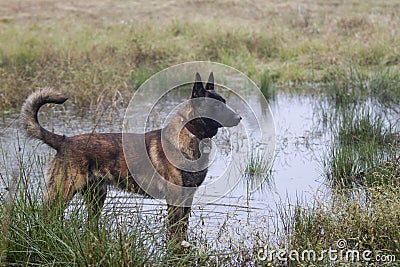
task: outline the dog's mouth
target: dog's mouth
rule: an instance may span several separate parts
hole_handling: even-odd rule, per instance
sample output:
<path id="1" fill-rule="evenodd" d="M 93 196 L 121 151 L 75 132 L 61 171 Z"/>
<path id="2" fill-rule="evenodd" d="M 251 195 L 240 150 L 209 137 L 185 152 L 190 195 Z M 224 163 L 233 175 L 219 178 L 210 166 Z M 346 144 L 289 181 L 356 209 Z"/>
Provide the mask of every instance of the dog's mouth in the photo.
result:
<path id="1" fill-rule="evenodd" d="M 242 119 L 243 118 L 239 115 L 237 114 L 228 120 L 224 121 L 221 125 L 221 127 L 233 127 L 238 125 Z"/>

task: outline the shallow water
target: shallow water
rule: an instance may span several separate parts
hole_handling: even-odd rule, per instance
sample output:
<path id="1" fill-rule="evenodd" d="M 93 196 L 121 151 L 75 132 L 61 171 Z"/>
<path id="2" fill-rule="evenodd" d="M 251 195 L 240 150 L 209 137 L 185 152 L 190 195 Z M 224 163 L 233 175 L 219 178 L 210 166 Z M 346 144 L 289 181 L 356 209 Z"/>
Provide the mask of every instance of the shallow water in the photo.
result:
<path id="1" fill-rule="evenodd" d="M 321 100 L 320 96 L 312 94 L 293 95 L 288 93 L 281 93 L 269 104 L 275 120 L 276 138 L 276 151 L 271 173 L 264 176 L 265 180 L 260 187 L 252 188 L 249 178 L 243 177 L 233 189 L 223 197 L 207 205 L 195 205 L 190 220 L 191 235 L 205 238 L 211 244 L 229 244 L 229 238 L 255 243 L 255 235 L 259 235 L 258 240 L 273 238 L 270 234 L 282 226 L 282 208 L 289 208 L 298 203 L 311 203 L 316 194 L 325 194 L 329 192 L 323 176 L 322 158 L 332 143 L 329 128 L 323 126 L 318 104 Z M 31 188 L 39 188 L 34 192 L 39 192 L 43 186 L 43 170 L 54 152 L 44 145 L 32 140 L 27 141 L 22 130 L 18 130 L 17 115 L 11 114 L 3 117 L 1 124 L 3 130 L 0 134 L 0 143 L 3 156 L 1 162 L 1 176 L 0 191 L 3 196 L 6 192 L 5 188 L 13 188 L 11 178 L 13 173 L 18 173 L 21 165 L 27 168 Z M 42 108 L 40 119 L 45 128 L 68 136 L 88 132 L 121 132 L 124 110 L 84 111 L 67 111 L 70 107 L 67 102 L 62 106 Z M 139 207 L 141 216 L 152 216 L 157 219 L 165 216 L 165 202 L 140 197 L 110 189 L 104 210 L 105 216 L 112 214 L 122 220 L 128 220 L 137 213 Z M 230 136 L 225 130 L 219 132 L 216 142 L 219 147 L 206 179 L 205 184 L 212 182 L 220 173 L 227 163 L 226 153 L 229 153 L 229 145 L 224 148 L 225 140 Z M 159 110 L 156 107 L 152 123 L 154 128 L 162 124 L 156 119 L 163 116 L 163 109 L 174 107 L 177 102 L 167 99 Z M 72 202 L 71 207 L 82 205 L 81 199 L 78 195 Z M 154 219 L 155 226 L 163 220 Z M 241 138 L 233 134 L 231 138 Z"/>

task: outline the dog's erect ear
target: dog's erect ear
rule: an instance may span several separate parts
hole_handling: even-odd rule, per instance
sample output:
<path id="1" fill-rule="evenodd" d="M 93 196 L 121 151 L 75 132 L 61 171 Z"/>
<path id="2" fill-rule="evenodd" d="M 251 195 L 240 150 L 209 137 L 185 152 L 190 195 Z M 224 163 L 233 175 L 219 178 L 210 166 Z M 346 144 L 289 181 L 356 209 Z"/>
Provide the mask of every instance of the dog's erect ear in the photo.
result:
<path id="1" fill-rule="evenodd" d="M 196 73 L 195 83 L 194 84 L 192 92 L 192 96 L 190 97 L 194 98 L 201 97 L 205 97 L 205 94 L 206 92 L 199 73 Z"/>
<path id="2" fill-rule="evenodd" d="M 205 90 L 214 90 L 214 79 L 213 72 L 211 72 L 209 76 L 208 81 L 206 85 Z"/>

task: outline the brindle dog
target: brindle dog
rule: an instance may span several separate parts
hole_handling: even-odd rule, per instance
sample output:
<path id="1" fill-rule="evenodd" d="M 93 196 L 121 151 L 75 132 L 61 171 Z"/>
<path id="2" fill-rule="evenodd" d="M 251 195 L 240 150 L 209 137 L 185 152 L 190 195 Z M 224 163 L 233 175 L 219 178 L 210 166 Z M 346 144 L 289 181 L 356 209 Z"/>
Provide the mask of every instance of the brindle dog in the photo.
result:
<path id="1" fill-rule="evenodd" d="M 138 172 L 129 168 L 123 149 L 123 133 L 89 133 L 69 137 L 51 132 L 43 128 L 38 122 L 38 112 L 41 106 L 48 103 L 62 104 L 69 98 L 49 88 L 45 88 L 37 91 L 29 96 L 22 107 L 21 116 L 24 128 L 26 128 L 28 136 L 42 141 L 57 151 L 56 155 L 49 165 L 46 176 L 47 190 L 43 204 L 46 211 L 59 207 L 62 211 L 77 192 L 82 193 L 88 208 L 89 221 L 93 218 L 97 222 L 107 194 L 107 185 L 112 184 L 121 189 L 130 191 L 135 193 L 146 194 L 137 181 Z M 202 140 L 208 140 L 217 134 L 218 128 L 223 127 L 232 127 L 238 125 L 241 119 L 239 115 L 225 105 L 225 99 L 214 90 L 214 78 L 211 72 L 205 88 L 197 72 L 192 92 L 191 99 L 214 99 L 219 104 L 210 112 L 220 114 L 218 121 L 208 117 L 199 117 L 191 119 L 188 114 L 202 108 L 213 109 L 213 107 L 189 104 L 173 118 L 165 128 L 168 140 L 171 136 L 172 152 L 181 154 L 190 160 L 195 160 L 201 157 L 200 147 Z M 195 188 L 201 185 L 207 173 L 207 169 L 192 172 L 180 169 L 172 164 L 165 155 L 162 145 L 162 128 L 143 134 L 128 134 L 128 141 L 133 149 L 129 155 L 129 162 L 136 162 L 139 167 L 145 155 L 135 150 L 135 143 L 144 140 L 145 146 L 149 161 L 161 177 L 174 185 Z M 187 227 L 193 195 L 189 195 L 185 201 L 186 205 L 177 205 L 175 200 L 179 198 L 179 190 L 164 194 L 168 204 L 168 230 L 170 238 L 175 238 L 179 241 L 187 239 Z M 149 177 L 139 177 L 143 180 L 150 179 Z M 186 122 L 182 128 L 182 121 Z"/>

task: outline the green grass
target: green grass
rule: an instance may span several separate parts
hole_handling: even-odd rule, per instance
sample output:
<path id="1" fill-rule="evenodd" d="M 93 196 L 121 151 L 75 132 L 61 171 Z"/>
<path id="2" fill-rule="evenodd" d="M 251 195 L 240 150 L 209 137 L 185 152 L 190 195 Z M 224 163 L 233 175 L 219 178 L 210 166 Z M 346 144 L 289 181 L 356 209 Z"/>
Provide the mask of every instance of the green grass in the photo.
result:
<path id="1" fill-rule="evenodd" d="M 328 182 L 335 188 L 349 188 L 359 185 L 368 186 L 380 181 L 366 179 L 362 173 L 367 173 L 371 169 L 375 168 L 386 162 L 394 161 L 398 152 L 399 137 L 397 135 L 398 129 L 392 123 L 388 123 L 377 110 L 373 111 L 371 110 L 363 111 L 363 106 L 357 105 L 343 112 L 341 117 L 336 121 L 331 123 L 333 143 L 323 161 L 324 168 Z"/>
<path id="2" fill-rule="evenodd" d="M 399 104 L 400 94 L 400 90 L 399 86 L 400 82 L 400 69 L 396 67 L 382 68 L 366 74 L 361 68 L 353 66 L 347 71 L 345 71 L 334 68 L 328 69 L 323 81 L 323 85 L 325 88 L 323 92 L 327 94 L 331 103 L 335 104 L 335 108 L 343 107 L 346 108 L 350 105 L 362 102 L 368 99 L 372 99 L 376 101 L 380 104 L 386 107 L 393 107 Z"/>
<path id="3" fill-rule="evenodd" d="M 337 134 L 339 141 L 343 144 L 353 144 L 370 142 L 375 144 L 379 146 L 384 146 L 396 141 L 394 133 L 397 131 L 393 125 L 386 126 L 385 121 L 382 115 L 376 114 L 374 116 L 373 111 L 359 111 L 363 107 L 359 107 L 358 113 L 349 114 L 345 115 L 342 122 Z"/>
<path id="4" fill-rule="evenodd" d="M 272 171 L 273 159 L 269 156 L 264 153 L 264 151 L 256 148 L 253 148 L 248 156 L 246 164 L 243 169 L 243 174 L 245 178 L 247 191 L 251 192 L 259 189 L 263 187 L 270 188 L 273 184 L 273 178 Z"/>
<path id="5" fill-rule="evenodd" d="M 343 239 L 347 241 L 347 245 L 346 250 L 357 250 L 361 253 L 366 250 L 372 251 L 374 255 L 378 254 L 385 255 L 395 255 L 397 262 L 400 256 L 400 229 L 397 222 L 400 215 L 398 192 L 398 182 L 396 186 L 392 185 L 387 185 L 371 187 L 366 188 L 365 193 L 353 194 L 352 197 L 344 193 L 336 196 L 331 200 L 327 201 L 322 199 L 317 200 L 313 205 L 298 206 L 293 216 L 293 230 L 290 242 L 290 248 L 300 251 L 312 249 L 319 253 L 323 250 L 329 248 L 338 250 L 337 241 Z"/>
<path id="6" fill-rule="evenodd" d="M 276 97 L 277 92 L 276 87 L 274 87 L 271 75 L 270 75 L 269 71 L 264 71 L 261 76 L 260 81 L 260 89 L 262 93 L 267 100 L 274 100 Z"/>
<path id="7" fill-rule="evenodd" d="M 377 100 L 381 105 L 387 109 L 399 113 L 398 108 L 400 104 L 400 68 L 388 68 L 384 70 L 370 74 L 367 81 L 369 90 L 371 96 Z"/>
<path id="8" fill-rule="evenodd" d="M 42 187 L 32 186 L 31 177 L 42 177 L 46 156 L 40 157 L 24 154 L 24 143 L 17 150 L 17 167 L 8 151 L 2 151 L 2 181 L 15 195 L 11 202 L 7 190 L 0 190 L 0 265 L 102 265 L 107 266 L 156 265 L 199 266 L 206 265 L 242 265 L 254 263 L 258 247 L 323 250 L 333 246 L 342 237 L 353 247 L 394 254 L 399 258 L 399 232 L 400 205 L 398 196 L 399 176 L 397 121 L 388 124 L 386 120 L 398 112 L 400 95 L 399 48 L 400 42 L 396 30 L 400 24 L 400 17 L 392 14 L 399 8 L 397 1 L 380 2 L 355 0 L 344 2 L 321 1 L 310 4 L 291 1 L 280 4 L 258 0 L 251 5 L 242 1 L 187 1 L 169 2 L 158 8 L 150 2 L 138 4 L 126 1 L 88 1 L 78 4 L 55 1 L 34 2 L 6 0 L 0 13 L 0 109 L 5 113 L 18 111 L 26 96 L 39 87 L 52 86 L 68 94 L 75 109 L 94 107 L 102 111 L 108 107 L 126 106 L 135 90 L 152 74 L 174 64 L 195 60 L 211 60 L 231 65 L 254 79 L 267 99 L 275 99 L 279 85 L 316 84 L 327 101 L 317 106 L 327 129 L 333 129 L 332 144 L 323 160 L 325 178 L 335 189 L 331 198 L 315 196 L 315 203 L 300 203 L 296 207 L 284 205 L 271 218 L 279 217 L 278 223 L 272 227 L 260 219 L 257 225 L 238 225 L 237 233 L 250 228 L 248 239 L 233 239 L 226 233 L 225 242 L 210 246 L 200 230 L 190 233 L 195 245 L 183 254 L 173 253 L 174 245 L 164 242 L 164 226 L 155 227 L 139 209 L 130 215 L 131 222 L 121 222 L 112 216 L 102 216 L 100 229 L 94 229 L 85 223 L 85 212 L 79 207 L 73 208 L 64 220 L 40 216 Z M 255 151 L 246 169 L 249 183 L 266 178 L 266 160 Z M 371 112 L 371 105 L 383 112 Z M 226 226 L 232 220 L 227 213 Z M 5 166 L 14 166 L 18 171 Z"/>
<path id="9" fill-rule="evenodd" d="M 385 68 L 379 71 L 366 74 L 357 68 L 351 68 L 349 72 L 342 72 L 333 68 L 327 78 L 326 82 L 322 87 L 323 94 L 317 106 L 317 113 L 326 130 L 330 133 L 332 142 L 322 162 L 325 174 L 329 184 L 336 188 L 343 188 L 372 185 L 380 182 L 378 178 L 374 181 L 373 176 L 365 174 L 387 162 L 393 162 L 398 155 L 399 133 L 397 114 L 399 105 L 399 70 L 395 68 Z"/>
<path id="10" fill-rule="evenodd" d="M 180 2 L 175 5 L 166 3 L 161 12 L 149 3 L 136 4 L 129 2 L 118 1 L 118 6 L 111 6 L 105 1 L 87 3 L 88 7 L 55 1 L 47 4 L 41 3 L 35 9 L 29 1 L 19 5 L 9 0 L 0 18 L 1 33 L 0 38 L 0 110 L 18 109 L 26 96 L 37 87 L 52 86 L 72 95 L 75 104 L 79 106 L 98 105 L 102 102 L 113 102 L 112 96 L 119 94 L 128 102 L 132 93 L 149 75 L 170 65 L 195 60 L 211 60 L 227 64 L 244 72 L 264 88 L 270 88 L 267 83 L 302 83 L 330 81 L 332 70 L 347 74 L 350 66 L 358 69 L 363 76 L 391 66 L 395 68 L 399 62 L 399 56 L 396 50 L 400 41 L 390 29 L 398 28 L 400 19 L 389 15 L 397 6 L 396 1 L 389 1 L 382 5 L 372 1 L 354 1 L 338 4 L 333 9 L 330 3 L 320 2 L 311 5 L 292 2 L 280 5 L 257 0 L 253 6 L 235 0 L 229 5 L 222 5 L 217 2 Z M 375 76 L 371 85 L 376 88 L 387 88 L 387 78 Z M 391 90 L 387 89 L 381 94 L 384 99 Z M 264 69 L 269 69 L 269 77 L 265 74 Z M 203 12 L 208 13 L 205 21 Z M 53 12 L 47 12 L 49 6 Z"/>
<path id="11" fill-rule="evenodd" d="M 287 217 L 288 227 L 292 231 L 286 247 L 302 251 L 311 249 L 319 253 L 328 248 L 337 249 L 337 241 L 343 239 L 347 241 L 347 249 L 355 249 L 359 251 L 371 250 L 374 254 L 394 255 L 398 262 L 400 249 L 399 242 L 400 234 L 398 224 L 394 223 L 400 215 L 398 192 L 400 179 L 398 122 L 399 84 L 397 68 L 384 68 L 378 71 L 367 73 L 357 68 L 352 68 L 347 72 L 332 67 L 326 74 L 325 82 L 317 109 L 316 115 L 320 118 L 326 130 L 330 135 L 331 141 L 324 156 L 321 160 L 327 184 L 332 189 L 329 196 L 315 196 L 315 201 L 311 204 L 299 203 Z"/>
<path id="12" fill-rule="evenodd" d="M 77 266 L 100 265 L 112 266 L 151 265 L 202 266 L 206 264 L 241 265 L 257 263 L 256 255 L 260 247 L 295 249 L 299 251 L 310 248 L 318 251 L 329 248 L 340 238 L 344 238 L 361 249 L 382 250 L 387 254 L 398 254 L 399 229 L 395 219 L 399 216 L 399 204 L 397 195 L 399 176 L 398 165 L 387 165 L 374 169 L 371 174 L 386 182 L 365 187 L 365 194 L 347 194 L 345 190 L 330 199 L 316 197 L 316 201 L 312 204 L 298 203 L 295 207 L 282 203 L 276 213 L 257 218 L 255 225 L 235 220 L 235 212 L 227 212 L 225 221 L 223 220 L 219 237 L 212 245 L 204 234 L 200 222 L 190 224 L 190 240 L 193 246 L 182 254 L 178 253 L 174 244 L 165 241 L 165 228 L 160 222 L 162 215 L 152 217 L 145 213 L 140 205 L 123 213 L 130 218 L 122 220 L 118 215 L 111 213 L 103 214 L 100 220 L 100 228 L 96 228 L 86 223 L 85 209 L 80 204 L 71 207 L 62 221 L 55 213 L 45 216 L 41 213 L 41 194 L 44 190 L 39 180 L 43 177 L 42 169 L 46 163 L 46 158 L 34 157 L 25 149 L 25 144 L 21 141 L 20 148 L 16 152 L 20 171 L 15 174 L 11 171 L 2 177 L 10 189 L 11 195 L 15 197 L 10 201 L 9 192 L 3 191 L 0 197 L 0 264 Z M 248 170 L 254 175 L 263 173 L 265 158 L 253 153 L 253 164 Z M 232 233 L 239 233 L 239 237 L 232 237 Z M 276 222 L 271 226 L 271 220 Z"/>
<path id="13" fill-rule="evenodd" d="M 254 261 L 253 244 L 243 244 L 226 232 L 220 232 L 220 242 L 216 242 L 211 245 L 199 222 L 190 223 L 189 232 L 191 247 L 185 250 L 180 249 L 180 245 L 173 242 L 168 242 L 166 235 L 166 228 L 162 222 L 165 218 L 165 212 L 149 210 L 143 207 L 143 203 L 131 196 L 129 206 L 123 208 L 123 214 L 119 214 L 118 210 L 124 199 L 111 200 L 100 218 L 99 227 L 89 223 L 86 218 L 86 210 L 82 200 L 76 199 L 75 204 L 71 204 L 61 219 L 58 210 L 45 215 L 42 211 L 42 196 L 45 189 L 43 183 L 44 170 L 49 157 L 36 154 L 36 146 L 31 151 L 28 143 L 21 140 L 14 151 L 10 150 L 3 150 L 5 169 L 1 174 L 0 209 L 0 265 L 49 266 L 156 266 L 187 266 L 213 264 L 241 265 Z M 235 219 L 227 216 L 222 225 L 235 224 Z M 253 232 L 263 232 L 264 228 L 254 228 Z"/>
<path id="14" fill-rule="evenodd" d="M 253 149 L 250 153 L 248 160 L 248 162 L 244 170 L 245 175 L 253 176 L 258 175 L 266 175 L 269 171 L 270 167 L 271 159 L 261 151 L 257 149 Z"/>
<path id="15" fill-rule="evenodd" d="M 122 220 L 109 216 L 102 216 L 99 229 L 86 223 L 86 214 L 80 206 L 72 207 L 62 220 L 55 212 L 45 215 L 41 213 L 41 201 L 39 196 L 23 189 L 17 191 L 12 201 L 8 201 L 7 194 L 0 199 L 1 206 L 0 211 L 1 231 L 0 238 L 1 242 L 0 265 L 23 265 L 90 266 L 94 265 L 109 266 L 116 266 L 171 265 L 184 266 L 214 261 L 208 257 L 216 253 L 209 250 L 207 254 L 202 254 L 198 249 L 189 249 L 177 253 L 176 244 L 167 242 L 164 234 L 166 230 L 163 226 L 156 227 L 148 217 L 141 213 L 140 205 L 134 210 L 129 213 L 130 220 Z M 224 261 L 229 262 L 234 259 L 221 257 Z"/>

